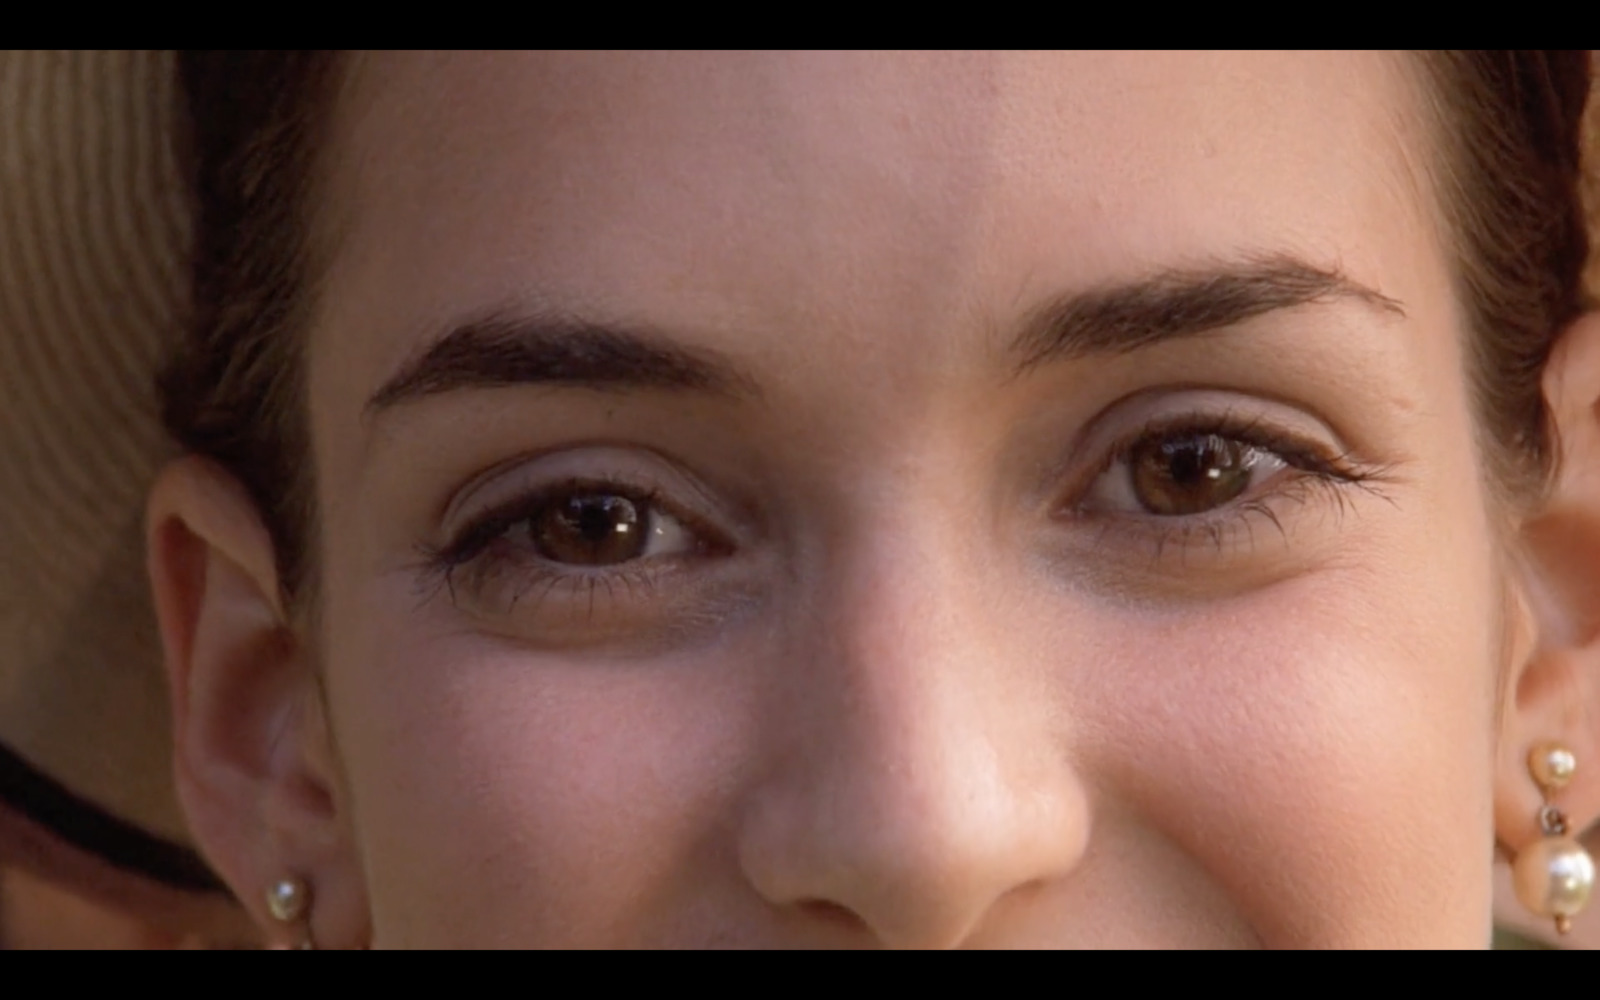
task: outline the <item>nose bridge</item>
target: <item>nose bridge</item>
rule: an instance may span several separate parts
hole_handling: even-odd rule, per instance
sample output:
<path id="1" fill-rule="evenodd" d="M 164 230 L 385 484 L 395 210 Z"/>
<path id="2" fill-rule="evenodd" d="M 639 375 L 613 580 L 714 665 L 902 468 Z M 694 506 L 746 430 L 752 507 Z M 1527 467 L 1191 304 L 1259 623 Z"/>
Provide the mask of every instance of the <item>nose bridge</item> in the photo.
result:
<path id="1" fill-rule="evenodd" d="M 1080 787 L 1047 729 L 1047 712 L 1027 692 L 1028 666 L 1015 663 L 999 607 L 1005 595 L 991 589 L 983 576 L 996 570 L 974 539 L 955 537 L 931 515 L 918 519 L 911 503 L 885 505 L 897 512 L 863 519 L 860 533 L 836 545 L 812 627 L 794 638 L 786 676 L 794 679 L 783 712 L 792 750 L 764 789 L 743 850 L 749 877 L 771 901 L 784 905 L 823 903 L 852 912 L 880 942 L 894 946 L 943 947 L 960 943 L 1011 891 L 1057 878 L 1072 869 L 1087 838 L 1087 817 Z"/>

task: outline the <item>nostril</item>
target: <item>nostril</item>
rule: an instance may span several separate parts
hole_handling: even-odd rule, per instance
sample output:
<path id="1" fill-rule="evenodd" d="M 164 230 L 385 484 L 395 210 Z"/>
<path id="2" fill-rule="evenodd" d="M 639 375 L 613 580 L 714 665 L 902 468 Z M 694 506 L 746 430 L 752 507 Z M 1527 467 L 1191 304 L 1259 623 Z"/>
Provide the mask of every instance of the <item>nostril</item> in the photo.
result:
<path id="1" fill-rule="evenodd" d="M 847 907 L 834 902 L 822 899 L 810 899 L 797 902 L 796 907 L 805 917 L 830 926 L 852 931 L 861 931 L 866 929 L 866 924 L 856 913 Z"/>

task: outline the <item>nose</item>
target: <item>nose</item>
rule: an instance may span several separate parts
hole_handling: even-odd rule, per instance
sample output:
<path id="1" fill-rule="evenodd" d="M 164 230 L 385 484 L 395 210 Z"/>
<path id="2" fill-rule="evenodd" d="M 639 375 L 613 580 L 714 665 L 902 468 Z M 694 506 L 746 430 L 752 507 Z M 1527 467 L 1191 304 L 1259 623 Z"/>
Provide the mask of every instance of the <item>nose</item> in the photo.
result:
<path id="1" fill-rule="evenodd" d="M 974 574 L 908 546 L 877 545 L 843 576 L 806 635 L 794 635 L 782 674 L 786 681 L 768 733 L 770 772 L 752 793 L 740 832 L 740 857 L 747 880 L 773 905 L 837 925 L 841 919 L 885 947 L 942 948 L 962 945 L 1003 916 L 1020 920 L 1082 859 L 1090 823 L 1084 791 L 1064 748 L 1061 715 L 1038 688 L 1047 665 L 1027 663 L 1016 631 Z"/>

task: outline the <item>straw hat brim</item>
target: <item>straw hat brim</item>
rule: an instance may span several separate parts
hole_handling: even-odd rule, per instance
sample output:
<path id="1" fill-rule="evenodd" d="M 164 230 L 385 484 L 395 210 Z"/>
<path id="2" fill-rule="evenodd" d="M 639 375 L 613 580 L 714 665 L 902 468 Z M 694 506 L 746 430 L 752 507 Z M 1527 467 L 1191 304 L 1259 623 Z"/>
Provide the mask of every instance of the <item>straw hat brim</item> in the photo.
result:
<path id="1" fill-rule="evenodd" d="M 179 917 L 209 914 L 225 890 L 193 851 L 173 792 L 167 698 L 143 563 L 142 509 L 153 474 L 171 451 L 159 423 L 154 376 L 184 331 L 191 212 L 175 159 L 173 132 L 178 110 L 174 58 L 169 52 L 0 52 L 0 865 L 23 865 L 109 902 Z"/>

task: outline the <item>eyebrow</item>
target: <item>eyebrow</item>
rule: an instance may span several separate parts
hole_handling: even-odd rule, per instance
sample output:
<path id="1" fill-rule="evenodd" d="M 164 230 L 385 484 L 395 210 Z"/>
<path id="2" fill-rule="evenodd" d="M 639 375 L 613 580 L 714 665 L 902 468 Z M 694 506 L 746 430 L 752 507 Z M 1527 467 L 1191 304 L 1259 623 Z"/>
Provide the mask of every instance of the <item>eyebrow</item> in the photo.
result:
<path id="1" fill-rule="evenodd" d="M 1237 324 L 1267 313 L 1300 306 L 1347 300 L 1362 304 L 1389 318 L 1405 316 L 1403 303 L 1353 281 L 1337 270 L 1322 268 L 1290 255 L 1275 254 L 1212 267 L 1164 270 L 1136 281 L 1064 296 L 1035 311 L 1011 345 L 1017 374 L 1049 362 L 1101 353 L 1127 353 L 1164 341 L 1194 336 Z"/>
<path id="2" fill-rule="evenodd" d="M 459 325 L 398 372 L 375 393 L 368 404 L 368 410 L 383 410 L 405 401 L 459 389 L 544 384 L 611 390 L 655 388 L 742 397 L 759 395 L 755 379 L 719 353 L 682 346 L 660 331 L 607 324 L 548 314 L 527 316 L 498 315 Z"/>
<path id="3" fill-rule="evenodd" d="M 368 400 L 368 411 L 384 410 L 406 401 L 462 389 L 542 384 L 616 391 L 647 389 L 687 391 L 736 398 L 758 398 L 759 382 L 723 353 L 684 345 L 668 334 L 648 327 L 611 324 L 558 314 L 494 315 L 458 325 L 391 378 Z M 1101 289 L 1069 293 L 1032 312 L 1008 350 L 1016 360 L 1015 375 L 1051 362 L 1105 353 L 1126 353 L 1169 340 L 1194 336 L 1234 325 L 1276 310 L 1353 299 L 1387 316 L 1405 316 L 1402 304 L 1341 274 L 1288 255 L 1274 255 L 1208 267 L 1163 270 L 1136 280 Z"/>

